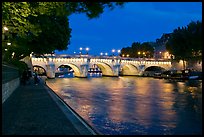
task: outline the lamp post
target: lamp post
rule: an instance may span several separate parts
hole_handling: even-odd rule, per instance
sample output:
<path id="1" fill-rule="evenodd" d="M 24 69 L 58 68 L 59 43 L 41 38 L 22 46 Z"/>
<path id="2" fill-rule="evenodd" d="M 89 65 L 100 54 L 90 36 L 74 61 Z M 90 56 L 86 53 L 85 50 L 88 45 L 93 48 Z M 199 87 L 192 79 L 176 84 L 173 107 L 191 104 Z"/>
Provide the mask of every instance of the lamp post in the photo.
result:
<path id="1" fill-rule="evenodd" d="M 88 47 L 86 48 L 87 54 L 88 55 L 89 48 Z"/>
<path id="2" fill-rule="evenodd" d="M 115 49 L 112 49 L 113 57 L 114 55 Z"/>
<path id="3" fill-rule="evenodd" d="M 145 54 L 147 53 L 143 52 L 143 58 L 147 55 Z"/>
<path id="4" fill-rule="evenodd" d="M 80 47 L 79 50 L 80 48 L 80 58 L 82 54 L 82 49 L 84 48 Z"/>
<path id="5" fill-rule="evenodd" d="M 2 59 L 3 61 L 5 56 L 5 55 L 8 50 L 8 49 L 6 45 L 10 45 L 12 44 L 8 42 L 5 46 L 6 41 L 8 41 L 8 37 L 6 37 L 6 35 L 9 29 L 7 29 L 9 28 L 5 26 L 3 27 L 2 36 L 2 46 L 5 47 L 3 52 Z M 4 51 L 5 51 L 5 52 L 4 53 Z"/>
<path id="6" fill-rule="evenodd" d="M 139 50 L 138 55 L 139 59 L 140 58 L 140 54 L 141 54 Z"/>
<path id="7" fill-rule="evenodd" d="M 121 51 L 122 50 L 117 50 L 118 53 L 118 57 L 119 55 Z"/>
<path id="8" fill-rule="evenodd" d="M 160 58 L 162 58 L 162 52 L 160 50 L 159 55 L 160 53 Z"/>

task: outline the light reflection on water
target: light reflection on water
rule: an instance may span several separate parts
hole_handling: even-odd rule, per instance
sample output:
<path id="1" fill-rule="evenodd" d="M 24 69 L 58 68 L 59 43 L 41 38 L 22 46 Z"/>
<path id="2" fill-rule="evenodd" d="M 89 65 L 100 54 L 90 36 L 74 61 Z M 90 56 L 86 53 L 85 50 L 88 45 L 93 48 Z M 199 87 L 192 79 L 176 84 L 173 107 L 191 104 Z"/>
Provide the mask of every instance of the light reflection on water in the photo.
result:
<path id="1" fill-rule="evenodd" d="M 67 78 L 48 80 L 47 85 L 49 86 L 63 99 L 81 116 L 91 125 L 97 130 L 103 134 L 111 135 L 121 135 L 119 134 L 128 135 L 136 135 L 145 134 L 149 135 L 182 134 L 202 134 L 202 81 L 180 82 L 171 81 L 159 79 L 135 77 L 121 77 L 117 78 L 107 77 L 101 78 L 86 78 L 88 79 L 80 78 Z"/>

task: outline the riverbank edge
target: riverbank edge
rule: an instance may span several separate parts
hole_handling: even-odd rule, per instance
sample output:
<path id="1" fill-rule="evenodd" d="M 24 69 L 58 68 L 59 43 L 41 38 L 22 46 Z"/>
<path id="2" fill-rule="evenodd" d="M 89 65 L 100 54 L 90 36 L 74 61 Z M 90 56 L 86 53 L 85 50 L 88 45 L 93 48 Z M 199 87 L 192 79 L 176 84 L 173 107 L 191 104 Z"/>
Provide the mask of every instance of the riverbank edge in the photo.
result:
<path id="1" fill-rule="evenodd" d="M 57 95 L 45 82 L 44 87 L 48 92 L 49 94 L 57 104 L 61 110 L 62 110 L 65 115 L 71 122 L 81 135 L 103 135 L 97 131 L 90 125 L 73 109 L 58 95 Z"/>

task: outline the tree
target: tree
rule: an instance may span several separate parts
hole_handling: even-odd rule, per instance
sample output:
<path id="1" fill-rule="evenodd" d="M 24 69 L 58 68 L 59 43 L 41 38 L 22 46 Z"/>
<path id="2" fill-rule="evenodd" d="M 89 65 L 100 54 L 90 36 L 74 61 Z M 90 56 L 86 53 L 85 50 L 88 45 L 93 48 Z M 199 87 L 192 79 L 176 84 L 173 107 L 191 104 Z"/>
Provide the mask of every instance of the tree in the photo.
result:
<path id="1" fill-rule="evenodd" d="M 174 33 L 171 34 L 169 39 L 167 43 L 166 44 L 166 48 L 169 52 L 175 56 L 175 60 L 182 60 L 183 62 L 183 68 L 185 69 L 186 67 L 184 62 L 187 61 L 195 59 L 201 59 L 202 57 L 202 35 L 202 29 L 201 22 L 197 21 L 198 22 L 192 22 L 186 27 L 179 28 L 181 27 L 179 27 L 172 32 Z"/>
<path id="2" fill-rule="evenodd" d="M 148 58 L 153 57 L 154 51 L 154 47 L 153 49 L 152 44 L 149 43 L 151 42 L 145 42 L 141 44 L 142 43 L 137 42 L 133 42 L 131 46 L 131 47 L 122 48 L 121 53 L 121 55 L 127 55 L 128 53 L 129 57 L 135 58 L 146 57 Z"/>
<path id="3" fill-rule="evenodd" d="M 141 44 L 142 49 L 141 50 L 142 54 L 143 52 L 144 54 L 143 53 L 144 57 L 152 58 L 154 54 L 154 49 L 152 45 L 148 42 L 145 42 Z"/>
<path id="4" fill-rule="evenodd" d="M 116 6 L 123 5 L 123 2 L 2 2 L 2 25 L 8 27 L 9 29 L 6 33 L 2 27 L 3 32 L 2 49 L 3 55 L 9 59 L 12 57 L 16 59 L 21 59 L 33 52 L 36 54 L 41 54 L 50 53 L 56 50 L 66 50 L 70 44 L 71 32 L 71 28 L 69 27 L 69 23 L 68 16 L 75 13 L 84 13 L 91 19 L 99 16 L 103 12 L 106 7 L 112 9 Z M 8 41 L 12 43 L 12 46 L 7 46 Z"/>

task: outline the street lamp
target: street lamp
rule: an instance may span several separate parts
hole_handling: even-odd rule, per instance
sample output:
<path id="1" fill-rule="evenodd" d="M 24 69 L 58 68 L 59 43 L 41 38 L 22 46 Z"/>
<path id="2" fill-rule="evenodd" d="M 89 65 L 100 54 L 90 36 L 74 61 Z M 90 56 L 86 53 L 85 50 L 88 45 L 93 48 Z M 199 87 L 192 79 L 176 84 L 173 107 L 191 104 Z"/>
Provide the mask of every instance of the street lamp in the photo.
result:
<path id="1" fill-rule="evenodd" d="M 162 52 L 160 50 L 159 54 L 160 52 L 160 58 L 162 58 Z"/>
<path id="2" fill-rule="evenodd" d="M 140 51 L 137 53 L 139 58 L 140 58 L 140 53 L 141 55 Z"/>
<path id="3" fill-rule="evenodd" d="M 147 53 L 143 52 L 143 58 L 147 55 L 145 54 Z"/>
<path id="4" fill-rule="evenodd" d="M 119 50 L 117 50 L 118 54 L 118 57 L 121 51 Z"/>
<path id="5" fill-rule="evenodd" d="M 5 26 L 2 28 L 6 31 L 8 31 L 8 28 Z"/>
<path id="6" fill-rule="evenodd" d="M 129 54 L 127 54 L 127 57 L 129 57 Z"/>
<path id="7" fill-rule="evenodd" d="M 12 54 L 12 59 L 14 57 L 15 53 L 14 51 Z"/>
<path id="8" fill-rule="evenodd" d="M 7 47 L 5 47 L 7 46 L 3 44 L 6 44 L 4 42 L 8 41 L 8 35 L 7 34 L 9 29 L 5 26 L 4 25 L 2 32 L 2 43 L 3 41 L 2 45 L 3 43 L 2 47 L 3 46 L 5 51 L 8 51 Z M 3 54 L 2 58 L 4 61 L 4 57 L 6 53 L 4 51 Z M 7 43 L 7 45 L 11 45 L 11 43 Z M 6 37 L 6 35 L 7 35 L 7 36 Z"/>
<path id="9" fill-rule="evenodd" d="M 79 50 L 80 48 L 80 58 L 82 54 L 82 49 L 84 48 L 80 47 Z"/>
<path id="10" fill-rule="evenodd" d="M 108 54 L 109 53 L 105 53 L 106 57 Z"/>
<path id="11" fill-rule="evenodd" d="M 113 57 L 114 55 L 115 49 L 112 49 Z"/>
<path id="12" fill-rule="evenodd" d="M 86 48 L 87 54 L 88 55 L 89 48 Z"/>
<path id="13" fill-rule="evenodd" d="M 100 55 L 102 56 L 103 54 L 101 51 Z"/>

